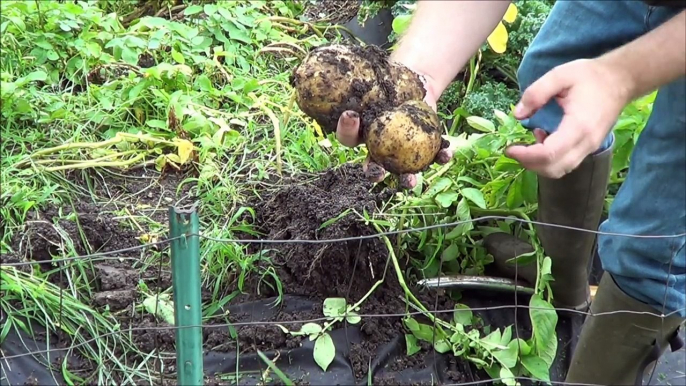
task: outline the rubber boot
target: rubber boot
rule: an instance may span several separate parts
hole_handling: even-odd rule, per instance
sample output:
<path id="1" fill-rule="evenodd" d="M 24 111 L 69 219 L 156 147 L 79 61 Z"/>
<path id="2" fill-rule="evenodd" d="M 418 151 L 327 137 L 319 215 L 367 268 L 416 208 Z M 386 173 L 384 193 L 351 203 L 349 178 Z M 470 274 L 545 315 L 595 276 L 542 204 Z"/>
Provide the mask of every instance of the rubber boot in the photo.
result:
<path id="1" fill-rule="evenodd" d="M 581 332 L 565 381 L 574 384 L 623 385 L 641 385 L 644 372 L 651 369 L 669 345 L 673 352 L 683 347 L 683 343 L 678 335 L 679 327 L 685 319 L 672 315 L 662 319 L 659 311 L 648 305 L 638 301 L 625 293 L 618 287 L 610 274 L 605 272 L 602 278 L 595 298 L 590 307 L 592 315 L 587 317 Z"/>
<path id="2" fill-rule="evenodd" d="M 559 179 L 553 179 L 538 177 L 538 205 L 537 222 L 552 224 L 597 231 L 604 205 L 612 162 L 612 146 L 602 152 L 587 156 L 575 170 Z M 586 310 L 590 302 L 590 294 L 588 278 L 596 240 L 596 233 L 540 225 L 536 225 L 537 234 L 545 253 L 551 258 L 553 280 L 550 284 L 552 288 L 555 307 L 568 308 L 576 310 Z M 487 250 L 494 258 L 494 275 L 515 279 L 515 265 L 505 262 L 523 253 L 532 252 L 533 247 L 519 238 L 505 233 L 493 233 L 484 238 L 484 244 Z M 536 280 L 536 267 L 534 263 L 527 266 L 517 265 L 517 279 L 522 279 L 533 286 Z"/>

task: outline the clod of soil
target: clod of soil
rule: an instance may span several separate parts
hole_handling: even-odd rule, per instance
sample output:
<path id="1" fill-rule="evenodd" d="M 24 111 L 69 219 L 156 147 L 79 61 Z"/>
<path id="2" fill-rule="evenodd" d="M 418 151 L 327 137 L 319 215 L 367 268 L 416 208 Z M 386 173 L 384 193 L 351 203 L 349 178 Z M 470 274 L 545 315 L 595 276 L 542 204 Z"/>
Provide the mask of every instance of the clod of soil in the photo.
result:
<path id="1" fill-rule="evenodd" d="M 415 173 L 423 170 L 433 162 L 440 149 L 448 146 L 448 142 L 441 139 L 439 122 L 436 114 L 423 100 L 427 93 L 420 75 L 399 63 L 391 62 L 386 51 L 374 45 L 364 46 L 337 44 L 329 44 L 314 48 L 294 70 L 291 77 L 291 84 L 297 91 L 296 101 L 303 112 L 315 120 L 326 133 L 335 132 L 340 117 L 344 111 L 355 111 L 359 117 L 362 141 L 366 144 L 374 161 L 387 166 L 388 171 L 395 174 Z M 383 124 L 377 121 L 383 117 Z M 405 102 L 413 102 L 404 107 Z M 383 126 L 389 129 L 382 132 Z M 405 145 L 409 137 L 411 142 Z"/>
<path id="2" fill-rule="evenodd" d="M 294 182 L 277 191 L 266 193 L 255 207 L 258 220 L 257 226 L 266 233 L 266 240 L 303 240 L 303 243 L 266 244 L 259 247 L 264 250 L 276 249 L 277 253 L 271 260 L 280 268 L 279 277 L 292 295 L 317 295 L 323 298 L 332 296 L 358 298 L 364 294 L 383 274 L 388 258 L 388 253 L 380 238 L 360 240 L 354 238 L 376 234 L 372 225 L 365 225 L 360 215 L 364 213 L 376 213 L 380 205 L 394 193 L 390 188 L 376 193 L 371 190 L 373 185 L 362 176 L 359 166 L 347 165 L 340 168 L 327 171 L 314 181 L 303 183 Z M 351 238 L 349 241 L 314 244 L 307 241 Z M 350 282 L 353 273 L 354 283 Z"/>

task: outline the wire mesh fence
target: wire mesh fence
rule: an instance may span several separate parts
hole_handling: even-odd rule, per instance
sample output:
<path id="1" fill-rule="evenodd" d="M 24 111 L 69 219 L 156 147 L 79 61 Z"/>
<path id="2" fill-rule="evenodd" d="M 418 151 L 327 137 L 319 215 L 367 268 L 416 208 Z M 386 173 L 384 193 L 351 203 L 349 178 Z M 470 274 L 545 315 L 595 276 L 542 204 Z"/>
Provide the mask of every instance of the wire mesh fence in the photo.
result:
<path id="1" fill-rule="evenodd" d="M 128 327 L 108 323 L 112 330 L 94 334 L 95 330 L 77 331 L 83 326 L 72 326 L 71 335 L 83 334 L 79 342 L 67 342 L 59 338 L 55 344 L 48 341 L 44 349 L 32 349 L 24 342 L 24 349 L 9 355 L 3 347 L 0 359 L 5 375 L 13 370 L 9 362 L 28 357 L 45 357 L 58 350 L 65 353 L 63 358 L 76 352 L 87 353 L 102 347 L 98 342 L 114 340 L 104 346 L 124 344 L 115 337 L 140 335 L 153 336 L 153 343 L 137 349 L 140 355 L 136 359 L 121 355 L 111 354 L 121 361 L 130 363 L 117 363 L 118 369 L 137 369 L 131 374 L 118 374 L 117 383 L 140 383 L 143 378 L 154 384 L 202 384 L 214 376 L 205 372 L 204 357 L 213 346 L 233 347 L 237 353 L 234 363 L 227 367 L 236 369 L 236 382 L 242 370 L 239 364 L 239 357 L 249 352 L 258 354 L 260 360 L 254 361 L 257 367 L 255 383 L 263 384 L 275 379 L 277 383 L 293 383 L 279 368 L 280 364 L 295 360 L 303 362 L 302 351 L 293 357 L 289 352 L 308 345 L 309 355 L 306 359 L 325 373 L 330 366 L 337 367 L 343 366 L 334 360 L 339 346 L 332 342 L 335 332 L 333 325 L 341 325 L 338 342 L 343 342 L 349 355 L 344 359 L 349 361 L 351 346 L 364 347 L 365 343 L 358 338 L 356 342 L 351 341 L 348 328 L 364 329 L 364 322 L 377 319 L 389 319 L 400 320 L 405 330 L 402 355 L 410 356 L 428 346 L 431 356 L 450 355 L 463 363 L 457 368 L 463 370 L 463 374 L 441 380 L 441 384 L 456 385 L 472 385 L 491 384 L 497 381 L 508 384 L 545 381 L 550 384 L 561 385 L 585 385 L 589 383 L 573 383 L 564 381 L 564 370 L 556 375 L 561 379 L 553 379 L 550 362 L 543 378 L 529 376 L 538 372 L 527 368 L 529 374 L 502 377 L 503 372 L 496 374 L 478 373 L 473 367 L 481 368 L 488 365 L 490 360 L 498 361 L 500 370 L 507 361 L 501 356 L 508 351 L 508 344 L 515 343 L 515 361 L 522 352 L 533 348 L 524 346 L 531 333 L 532 325 L 521 329 L 521 315 L 517 315 L 517 310 L 524 310 L 531 316 L 531 311 L 550 312 L 561 315 L 576 315 L 580 317 L 600 317 L 623 314 L 650 315 L 664 319 L 682 313 L 683 309 L 660 312 L 646 312 L 626 310 L 598 313 L 570 308 L 554 307 L 550 304 L 538 307 L 522 302 L 520 295 L 531 297 L 532 291 L 524 291 L 517 276 L 512 282 L 514 287 L 509 289 L 511 304 L 455 307 L 455 301 L 451 307 L 441 308 L 448 294 L 436 287 L 419 301 L 408 287 L 417 288 L 414 284 L 408 284 L 402 274 L 397 257 L 389 251 L 383 273 L 375 273 L 369 262 L 375 282 L 368 288 L 364 288 L 365 296 L 358 298 L 351 296 L 354 287 L 359 294 L 361 289 L 355 287 L 355 279 L 360 269 L 368 269 L 358 258 L 349 274 L 348 291 L 342 299 L 356 304 L 336 303 L 338 298 L 324 300 L 324 304 L 300 314 L 321 315 L 305 318 L 287 317 L 279 320 L 277 316 L 289 316 L 283 312 L 278 312 L 270 318 L 258 318 L 255 312 L 249 312 L 249 320 L 240 319 L 218 322 L 204 323 L 209 319 L 226 317 L 228 304 L 242 304 L 229 296 L 222 306 L 212 308 L 216 315 L 207 315 L 208 307 L 201 301 L 201 254 L 200 241 L 227 244 L 246 244 L 256 247 L 260 255 L 270 246 L 287 244 L 328 245 L 339 243 L 357 243 L 357 250 L 361 251 L 363 242 L 408 233 L 441 228 L 453 228 L 469 222 L 476 223 L 491 220 L 506 220 L 612 236 L 651 239 L 683 238 L 686 233 L 674 235 L 637 235 L 609 233 L 502 216 L 484 216 L 469 220 L 347 238 L 302 240 L 244 239 L 225 239 L 205 236 L 199 228 L 196 209 L 181 211 L 170 207 L 170 238 L 139 246 L 75 257 L 58 258 L 47 261 L 25 261 L 2 264 L 3 282 L 17 273 L 19 268 L 48 263 L 62 267 L 72 264 L 110 260 L 120 262 L 128 260 L 143 261 L 143 251 L 153 248 L 169 248 L 170 258 L 159 259 L 158 274 L 171 262 L 173 301 L 163 302 L 161 286 L 156 290 L 151 302 L 146 305 L 149 314 L 153 315 L 153 325 L 136 326 L 144 313 L 133 308 Z M 393 276 L 393 266 L 398 280 L 392 285 L 399 285 L 403 291 L 395 293 L 397 300 L 402 300 L 407 307 L 403 312 L 362 312 L 360 307 L 379 285 L 389 285 L 385 279 Z M 480 314 L 495 311 L 514 313 L 512 325 L 498 327 L 497 342 L 487 343 L 488 337 L 495 337 L 491 331 L 471 325 Z M 45 324 L 57 330 L 71 328 L 63 322 L 70 317 L 65 316 L 71 303 L 64 298 L 74 295 L 67 286 L 61 286 L 56 300 L 57 305 L 56 320 L 44 320 Z M 13 309 L 5 309 L 3 303 L 3 339 L 7 336 L 10 326 L 26 326 L 9 321 L 19 321 L 18 317 L 11 315 Z M 268 326 L 276 327 L 282 334 L 297 338 L 294 344 L 274 335 L 257 335 Z M 221 342 L 208 343 L 212 329 L 224 331 L 223 337 L 236 340 L 236 344 Z M 64 362 L 56 365 L 45 358 L 44 365 L 56 373 L 65 371 Z M 372 354 L 365 370 L 371 370 L 373 361 L 389 362 L 389 353 L 382 353 L 380 360 Z M 261 314 L 269 313 L 269 309 L 283 309 L 283 305 L 277 306 L 272 304 L 262 306 Z M 677 383 L 679 379 L 686 381 L 683 374 L 675 374 L 672 380 Z M 124 256 L 130 252 L 141 252 L 141 257 Z M 165 305 L 172 304 L 173 312 L 165 314 Z M 554 347 L 565 346 L 573 342 L 555 342 Z M 656 367 L 652 367 L 648 379 L 654 379 Z M 380 328 L 388 324 L 372 323 L 372 328 Z M 368 376 L 367 383 L 376 384 L 374 376 Z M 438 275 L 435 284 L 439 288 L 442 276 Z M 481 352 L 473 347 L 491 348 Z M 352 366 L 356 374 L 365 372 Z M 239 347 L 239 340 L 250 347 Z M 83 318 L 84 323 L 95 323 L 87 318 Z M 528 329 L 529 336 L 520 336 Z M 441 257 L 439 268 L 445 263 Z M 328 353 L 333 345 L 334 354 Z M 154 360 L 158 361 L 153 366 L 149 363 Z M 511 368 L 521 365 L 517 361 Z M 284 292 L 279 298 L 290 295 Z M 317 381 L 305 381 L 311 385 Z M 119 348 L 121 354 L 127 350 Z M 105 362 L 97 366 L 108 366 Z M 420 319 L 426 322 L 418 325 Z M 448 331 L 439 333 L 441 328 Z M 665 288 L 671 284 L 666 281 Z M 118 349 L 109 347 L 114 352 Z"/>

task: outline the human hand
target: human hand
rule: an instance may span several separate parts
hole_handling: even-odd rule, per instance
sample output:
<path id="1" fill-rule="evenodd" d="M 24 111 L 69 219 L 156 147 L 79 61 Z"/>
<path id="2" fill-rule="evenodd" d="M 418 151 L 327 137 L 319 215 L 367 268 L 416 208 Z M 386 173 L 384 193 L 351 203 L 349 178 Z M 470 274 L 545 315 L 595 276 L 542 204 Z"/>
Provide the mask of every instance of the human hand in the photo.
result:
<path id="1" fill-rule="evenodd" d="M 356 147 L 363 143 L 360 133 L 360 112 L 352 111 L 344 111 L 339 118 L 336 134 L 337 140 L 342 144 L 349 147 Z M 371 160 L 369 154 L 363 162 L 363 170 L 367 179 L 373 182 L 380 182 L 384 179 L 386 172 L 382 166 Z M 437 101 L 438 97 L 434 91 L 431 80 L 425 76 L 425 82 L 426 94 L 424 101 L 435 111 L 437 111 Z M 414 174 L 404 174 L 399 176 L 400 184 L 403 188 L 411 189 L 417 184 L 417 176 Z M 447 149 L 441 149 L 433 162 L 444 164 L 450 161 L 453 155 L 451 150 Z"/>
<path id="2" fill-rule="evenodd" d="M 515 159 L 524 167 L 535 172 L 544 177 L 559 178 L 573 171 L 585 157 L 598 149 L 604 139 L 611 130 L 617 118 L 626 104 L 630 101 L 626 80 L 620 72 L 598 59 L 580 59 L 558 66 L 547 73 L 525 90 L 519 103 L 515 109 L 515 117 L 521 120 L 529 117 L 554 97 L 564 112 L 562 120 L 557 130 L 550 135 L 538 128 L 534 130 L 536 144 L 527 146 L 523 145 L 515 145 L 505 149 L 506 156 Z"/>

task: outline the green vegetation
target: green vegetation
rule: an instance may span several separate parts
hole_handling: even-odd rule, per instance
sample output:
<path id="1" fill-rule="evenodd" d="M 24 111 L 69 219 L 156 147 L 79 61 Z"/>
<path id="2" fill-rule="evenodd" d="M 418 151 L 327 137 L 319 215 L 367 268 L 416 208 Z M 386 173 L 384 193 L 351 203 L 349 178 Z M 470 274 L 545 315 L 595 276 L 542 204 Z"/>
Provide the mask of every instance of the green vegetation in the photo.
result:
<path id="1" fill-rule="evenodd" d="M 287 183 L 279 179 L 318 173 L 347 163 L 360 164 L 366 156 L 366 148 L 349 149 L 339 144 L 297 108 L 288 76 L 310 48 L 341 39 L 340 27 L 300 21 L 307 2 L 275 1 L 184 1 L 127 2 L 102 1 L 1 1 L 1 145 L 0 244 L 2 255 L 0 305 L 7 321 L 0 332 L 0 342 L 14 329 L 36 337 L 32 322 L 47 327 L 90 363 L 86 370 L 73 368 L 66 359 L 53 362 L 54 370 L 70 384 L 157 384 L 170 371 L 159 363 L 173 363 L 173 350 L 146 349 L 140 336 L 120 330 L 139 326 L 128 315 L 144 313 L 161 326 L 172 320 L 169 315 L 170 279 L 160 280 L 169 263 L 169 248 L 163 242 L 167 233 L 166 205 L 199 203 L 202 233 L 203 317 L 206 322 L 225 322 L 223 307 L 255 287 L 284 296 L 283 282 L 265 244 L 263 252 L 242 243 L 211 241 L 263 236 L 255 223 L 254 199 Z M 489 215 L 527 219 L 536 211 L 536 177 L 501 154 L 508 143 L 533 140 L 530 134 L 509 113 L 517 98 L 516 68 L 526 48 L 550 10 L 551 1 L 520 0 L 516 22 L 505 23 L 510 35 L 505 54 L 491 52 L 486 44 L 441 100 L 439 114 L 456 157 L 448 165 L 432 165 L 412 191 L 397 192 L 375 213 L 339 213 L 320 226 L 325 228 L 345 216 L 354 216 L 380 233 L 464 221 L 460 225 L 408 232 L 400 237 L 382 239 L 391 256 L 390 276 L 396 276 L 407 301 L 407 310 L 424 312 L 424 323 L 417 317 L 404 317 L 408 356 L 420 351 L 420 341 L 430 342 L 437 351 L 466 359 L 493 377 L 529 376 L 547 379 L 557 343 L 553 332 L 556 318 L 549 301 L 550 260 L 540 251 L 522 259 L 539 265 L 539 277 L 530 315 L 535 335 L 516 338 L 511 327 L 492 330 L 476 328 L 478 314 L 459 304 L 448 321 L 432 315 L 410 289 L 414 279 L 452 273 L 481 274 L 491 259 L 479 242 L 484 233 L 495 231 L 519 232 L 536 244 L 535 233 L 529 225 L 505 219 L 478 226 L 468 220 Z M 282 326 L 283 332 L 317 339 L 314 359 L 325 371 L 336 350 L 327 334 L 335 323 L 365 323 L 359 308 L 385 279 L 384 274 L 362 299 L 326 298 L 322 312 L 328 322 L 304 325 L 298 329 Z M 618 123 L 612 189 L 621 184 L 636 139 L 650 112 L 653 94 L 628 106 Z M 148 244 L 147 252 L 118 253 L 112 265 L 133 273 L 126 291 L 105 287 L 106 270 L 93 258 L 50 263 L 49 261 Z M 98 297 L 106 289 L 128 299 L 123 309 L 115 309 L 112 299 Z M 399 2 L 392 5 L 399 29 L 409 11 Z M 284 376 L 262 352 L 258 352 L 281 380 Z M 160 173 L 151 183 L 150 170 Z M 237 339 L 236 330 L 231 327 L 230 339 Z"/>

